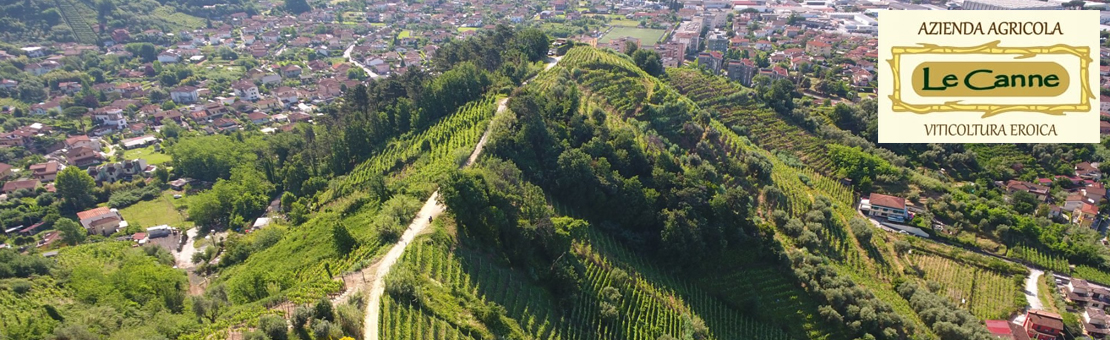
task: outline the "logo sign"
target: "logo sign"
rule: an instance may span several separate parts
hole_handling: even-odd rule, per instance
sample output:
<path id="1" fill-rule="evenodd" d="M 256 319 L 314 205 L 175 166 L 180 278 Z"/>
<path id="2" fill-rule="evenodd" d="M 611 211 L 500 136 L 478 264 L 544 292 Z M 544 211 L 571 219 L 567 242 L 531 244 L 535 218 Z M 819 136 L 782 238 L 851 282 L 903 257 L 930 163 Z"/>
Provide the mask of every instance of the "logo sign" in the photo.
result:
<path id="1" fill-rule="evenodd" d="M 879 12 L 878 115 L 879 143 L 1099 143 L 1099 13 L 1094 11 L 1035 10 L 891 11 Z"/>

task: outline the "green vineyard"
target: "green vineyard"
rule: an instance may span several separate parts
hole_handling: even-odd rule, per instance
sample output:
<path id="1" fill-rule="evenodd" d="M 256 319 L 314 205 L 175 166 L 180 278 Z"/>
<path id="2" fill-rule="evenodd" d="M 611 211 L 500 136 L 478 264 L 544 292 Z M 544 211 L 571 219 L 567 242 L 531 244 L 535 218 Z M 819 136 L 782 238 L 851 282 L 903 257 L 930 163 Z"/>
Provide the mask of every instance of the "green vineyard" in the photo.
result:
<path id="1" fill-rule="evenodd" d="M 924 273 L 923 278 L 928 281 L 935 282 L 943 288 L 940 294 L 948 297 L 957 305 L 970 311 L 974 315 L 982 319 L 993 319 L 1006 318 L 1012 313 L 1020 309 L 1025 300 L 1017 298 L 1022 290 L 1022 276 L 1009 276 L 985 269 L 965 264 L 940 256 L 920 252 L 916 252 L 908 257 L 909 262 Z"/>
<path id="2" fill-rule="evenodd" d="M 91 27 L 91 23 L 96 23 L 95 11 L 94 11 L 82 2 L 78 0 L 54 0 L 63 19 L 71 29 L 73 31 L 75 40 L 82 43 L 91 44 L 96 44 L 98 41 L 98 37 Z"/>
<path id="3" fill-rule="evenodd" d="M 1008 249 L 1006 256 L 1011 258 L 1020 259 L 1049 270 L 1060 273 L 1066 273 L 1070 272 L 1068 261 L 1063 258 L 1042 253 L 1035 249 L 1022 246 L 1015 246 Z"/>
<path id="4" fill-rule="evenodd" d="M 653 340 L 664 334 L 679 338 L 704 320 L 712 339 L 786 340 L 791 338 L 781 330 L 743 315 L 689 284 L 667 277 L 661 285 L 656 280 L 665 276 L 644 276 L 633 270 L 636 266 L 613 261 L 594 250 L 590 243 L 580 243 L 575 246 L 575 254 L 584 260 L 585 272 L 581 296 L 567 313 L 560 316 L 551 295 L 524 276 L 495 262 L 488 254 L 462 249 L 451 251 L 426 239 L 415 240 L 394 269 L 406 267 L 440 288 L 464 296 L 474 296 L 485 304 L 495 304 L 504 308 L 505 316 L 529 336 L 535 339 L 614 339 Z M 443 311 L 442 307 L 430 308 L 396 300 L 393 296 L 382 300 L 382 339 L 462 339 L 479 338 L 487 331 Z M 605 292 L 615 290 L 621 295 L 617 317 L 611 320 L 602 316 L 601 303 Z M 591 239 L 607 244 L 604 248 L 624 252 L 614 242 L 592 232 Z M 617 267 L 629 275 L 613 276 Z"/>
<path id="5" fill-rule="evenodd" d="M 451 157 L 457 154 L 468 154 L 478 142 L 497 109 L 497 97 L 490 96 L 478 101 L 468 103 L 451 115 L 419 134 L 405 136 L 389 144 L 386 148 L 358 166 L 327 193 L 323 195 L 325 203 L 353 192 L 373 176 L 398 172 L 411 183 L 433 183 L 434 176 L 461 164 L 452 164 L 460 160 Z"/>
<path id="6" fill-rule="evenodd" d="M 691 69 L 681 68 L 670 68 L 668 72 L 668 83 L 680 92 L 703 107 L 715 110 L 719 114 L 719 118 L 726 126 L 741 126 L 746 128 L 752 141 L 767 150 L 782 150 L 791 152 L 810 167 L 825 174 L 835 173 L 835 168 L 829 155 L 828 142 L 797 126 L 786 121 L 771 110 L 759 107 L 749 96 L 749 92 L 721 77 L 712 77 Z"/>

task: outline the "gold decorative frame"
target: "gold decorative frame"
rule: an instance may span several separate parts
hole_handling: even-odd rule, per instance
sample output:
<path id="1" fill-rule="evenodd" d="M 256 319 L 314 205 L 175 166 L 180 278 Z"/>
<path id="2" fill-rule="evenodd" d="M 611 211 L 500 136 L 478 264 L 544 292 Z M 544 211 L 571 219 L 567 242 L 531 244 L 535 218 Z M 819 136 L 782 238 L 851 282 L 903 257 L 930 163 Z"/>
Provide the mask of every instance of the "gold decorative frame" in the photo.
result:
<path id="1" fill-rule="evenodd" d="M 1019 47 L 999 47 L 1000 41 L 995 41 L 976 46 L 968 47 L 943 46 L 932 44 L 920 44 L 921 46 L 891 47 L 892 59 L 887 60 L 894 74 L 894 92 L 890 96 L 894 112 L 911 112 L 917 114 L 925 114 L 937 112 L 983 112 L 983 118 L 1007 112 L 1037 112 L 1053 115 L 1063 115 L 1067 112 L 1088 112 L 1091 108 L 1090 99 L 1096 99 L 1090 86 L 1090 76 L 1089 66 L 1093 61 L 1089 54 L 1091 48 L 1084 46 L 1073 46 L 1060 44 L 1049 46 Z M 1080 59 L 1081 98 L 1078 104 L 1061 104 L 1057 105 L 1041 104 L 992 105 L 980 104 L 959 104 L 963 100 L 950 101 L 940 104 L 917 105 L 907 103 L 901 100 L 900 58 L 904 54 L 1017 54 L 1016 59 L 1026 59 L 1042 54 L 1061 54 L 1074 55 Z"/>

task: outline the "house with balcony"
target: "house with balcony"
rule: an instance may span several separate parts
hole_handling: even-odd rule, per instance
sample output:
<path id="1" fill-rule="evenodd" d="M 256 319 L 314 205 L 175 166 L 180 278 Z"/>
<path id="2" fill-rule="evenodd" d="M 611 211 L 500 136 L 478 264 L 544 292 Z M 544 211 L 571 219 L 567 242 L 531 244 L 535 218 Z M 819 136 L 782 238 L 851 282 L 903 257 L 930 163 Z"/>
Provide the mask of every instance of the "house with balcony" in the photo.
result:
<path id="1" fill-rule="evenodd" d="M 54 180 L 59 172 L 65 167 L 56 161 L 50 161 L 31 165 L 29 169 L 32 173 L 32 177 L 39 181 L 45 182 L 49 182 Z"/>
<path id="2" fill-rule="evenodd" d="M 1022 328 L 1030 340 L 1053 340 L 1062 339 L 1062 334 L 1064 326 L 1061 315 L 1042 310 L 1032 309 L 1026 313 L 1026 318 L 1022 325 Z"/>
<path id="3" fill-rule="evenodd" d="M 248 81 L 241 81 L 232 85 L 232 88 L 237 96 L 245 100 L 252 101 L 258 100 L 260 96 L 258 87 L 252 82 Z"/>
<path id="4" fill-rule="evenodd" d="M 185 104 L 194 103 L 199 100 L 199 95 L 198 91 L 195 87 L 191 86 L 180 86 L 175 88 L 170 91 L 171 100 L 179 104 Z"/>
<path id="5" fill-rule="evenodd" d="M 872 217 L 885 219 L 896 222 L 903 222 L 909 217 L 904 198 L 888 195 L 875 193 L 871 193 L 868 199 L 861 201 L 861 210 L 867 210 L 867 214 Z"/>

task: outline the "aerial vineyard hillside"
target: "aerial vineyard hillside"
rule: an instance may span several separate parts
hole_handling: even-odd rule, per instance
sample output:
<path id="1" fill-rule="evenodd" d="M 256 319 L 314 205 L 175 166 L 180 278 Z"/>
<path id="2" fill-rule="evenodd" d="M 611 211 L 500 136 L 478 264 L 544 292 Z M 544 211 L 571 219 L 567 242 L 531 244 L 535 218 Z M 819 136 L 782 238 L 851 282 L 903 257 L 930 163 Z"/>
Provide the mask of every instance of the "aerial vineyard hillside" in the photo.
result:
<path id="1" fill-rule="evenodd" d="M 442 228 L 435 234 L 415 241 L 387 281 L 388 298 L 383 300 L 381 338 L 386 339 L 450 339 L 487 339 L 504 333 L 521 334 L 534 339 L 657 339 L 664 334 L 676 338 L 708 326 L 709 339 L 749 339 L 784 340 L 793 338 L 778 329 L 737 313 L 721 303 L 689 287 L 667 285 L 646 279 L 628 263 L 612 262 L 593 248 L 594 242 L 612 242 L 590 238 L 574 244 L 573 255 L 583 259 L 585 271 L 583 290 L 577 302 L 562 314 L 553 296 L 525 273 L 507 267 L 493 254 L 457 244 Z M 477 320 L 458 317 L 458 305 L 476 315 Z M 675 290 L 690 291 L 695 302 L 684 302 Z"/>
<path id="2" fill-rule="evenodd" d="M 722 77 L 712 77 L 690 68 L 669 68 L 667 83 L 683 94 L 704 107 L 721 107 L 718 111 L 720 121 L 728 126 L 743 126 L 751 140 L 764 149 L 786 151 L 792 153 L 808 167 L 826 174 L 830 174 L 835 172 L 826 141 L 787 120 L 772 110 L 763 108 L 754 97 L 758 94 L 749 89 L 744 89 Z"/>
<path id="3" fill-rule="evenodd" d="M 296 304 L 304 304 L 340 291 L 344 283 L 334 278 L 369 265 L 384 244 L 393 241 L 419 208 L 428 187 L 435 184 L 434 178 L 452 166 L 457 166 L 474 147 L 496 109 L 496 98 L 489 97 L 467 104 L 427 129 L 404 135 L 390 142 L 383 152 L 373 155 L 348 176 L 336 180 L 330 191 L 319 194 L 321 204 L 302 199 L 298 204 L 319 204 L 321 210 L 295 228 L 282 228 L 275 241 L 259 241 L 258 232 L 246 237 L 234 238 L 232 242 L 256 249 L 247 258 L 224 269 L 221 276 L 209 285 L 225 286 L 229 299 L 238 305 L 221 322 L 210 324 L 190 337 L 227 334 L 229 326 L 253 322 L 269 308 L 287 301 Z M 341 228 L 353 238 L 354 245 L 347 249 L 334 241 L 337 228 Z"/>

